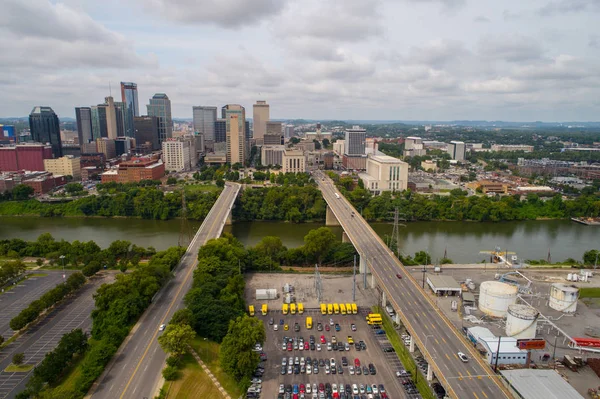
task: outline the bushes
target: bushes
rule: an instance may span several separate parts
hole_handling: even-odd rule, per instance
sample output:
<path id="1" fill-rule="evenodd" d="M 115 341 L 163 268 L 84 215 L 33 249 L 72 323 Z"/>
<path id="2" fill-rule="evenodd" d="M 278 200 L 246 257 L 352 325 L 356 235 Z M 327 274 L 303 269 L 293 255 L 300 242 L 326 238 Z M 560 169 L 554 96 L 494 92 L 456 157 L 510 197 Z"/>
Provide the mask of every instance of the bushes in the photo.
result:
<path id="1" fill-rule="evenodd" d="M 14 261 L 9 261 L 0 263 L 0 286 L 5 284 L 10 280 L 18 276 L 25 271 L 26 267 L 24 263 L 19 260 Z"/>
<path id="2" fill-rule="evenodd" d="M 84 284 L 87 278 L 80 273 L 75 273 L 70 275 L 66 282 L 57 286 L 51 290 L 47 292 L 38 300 L 33 301 L 28 307 L 24 309 L 10 321 L 10 328 L 16 331 L 21 329 L 34 320 L 45 310 L 56 304 L 68 295 L 74 292 Z"/>

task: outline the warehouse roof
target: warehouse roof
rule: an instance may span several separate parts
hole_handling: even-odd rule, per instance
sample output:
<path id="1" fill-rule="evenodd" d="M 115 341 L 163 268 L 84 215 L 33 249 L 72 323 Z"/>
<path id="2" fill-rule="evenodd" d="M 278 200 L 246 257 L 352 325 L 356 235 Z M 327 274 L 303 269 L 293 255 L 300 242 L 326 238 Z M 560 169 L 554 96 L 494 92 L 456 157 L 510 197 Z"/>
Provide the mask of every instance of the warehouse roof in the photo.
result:
<path id="1" fill-rule="evenodd" d="M 499 337 L 492 336 L 490 337 L 480 336 L 479 340 L 489 351 L 493 353 L 500 352 L 501 354 L 512 353 L 526 353 L 526 351 L 518 348 L 517 345 L 517 339 L 513 337 L 500 337 L 500 348 L 498 352 Z"/>
<path id="2" fill-rule="evenodd" d="M 461 291 L 461 287 L 457 281 L 451 276 L 439 275 L 427 275 L 427 281 L 431 288 L 435 291 L 441 290 L 442 291 Z"/>
<path id="3" fill-rule="evenodd" d="M 583 397 L 554 370 L 530 369 L 520 369 L 518 370 L 504 370 L 500 373 L 506 378 L 509 383 L 520 395 L 523 399 L 583 399 Z"/>

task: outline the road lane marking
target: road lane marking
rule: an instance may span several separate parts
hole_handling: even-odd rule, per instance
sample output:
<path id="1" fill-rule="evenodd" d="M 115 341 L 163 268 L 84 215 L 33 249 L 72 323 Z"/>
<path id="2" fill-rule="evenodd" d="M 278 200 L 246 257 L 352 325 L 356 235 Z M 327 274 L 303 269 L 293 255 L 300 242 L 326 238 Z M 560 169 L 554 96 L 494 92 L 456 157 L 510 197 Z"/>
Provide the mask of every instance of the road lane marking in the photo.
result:
<path id="1" fill-rule="evenodd" d="M 479 399 L 478 395 L 474 392 L 473 391 L 473 395 L 474 395 L 476 399 Z"/>
<path id="2" fill-rule="evenodd" d="M 482 394 L 483 394 L 485 398 L 488 398 L 487 394 L 483 391 L 482 390 Z"/>

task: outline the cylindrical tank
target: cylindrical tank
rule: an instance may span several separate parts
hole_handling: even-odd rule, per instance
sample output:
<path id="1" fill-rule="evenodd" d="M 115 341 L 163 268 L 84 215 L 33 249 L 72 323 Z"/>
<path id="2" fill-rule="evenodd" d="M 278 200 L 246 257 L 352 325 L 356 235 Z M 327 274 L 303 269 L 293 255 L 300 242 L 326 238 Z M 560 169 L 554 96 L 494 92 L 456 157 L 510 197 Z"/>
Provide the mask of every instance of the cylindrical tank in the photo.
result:
<path id="1" fill-rule="evenodd" d="M 560 283 L 555 283 L 551 285 L 550 290 L 549 306 L 554 309 L 567 313 L 573 313 L 576 311 L 579 292 L 579 288 Z"/>
<path id="2" fill-rule="evenodd" d="M 539 316 L 539 312 L 534 308 L 526 305 L 518 304 L 511 304 L 508 308 L 506 323 L 506 329 L 505 329 L 507 336 L 519 339 L 529 339 L 536 337 L 537 320 Z"/>
<path id="3" fill-rule="evenodd" d="M 497 317 L 504 317 L 510 304 L 515 304 L 518 290 L 516 286 L 496 281 L 485 281 L 480 286 L 479 305 L 479 309 L 490 316 Z"/>
<path id="4" fill-rule="evenodd" d="M 573 277 L 573 274 L 571 273 L 569 273 L 567 277 L 568 282 L 569 281 L 572 281 Z"/>

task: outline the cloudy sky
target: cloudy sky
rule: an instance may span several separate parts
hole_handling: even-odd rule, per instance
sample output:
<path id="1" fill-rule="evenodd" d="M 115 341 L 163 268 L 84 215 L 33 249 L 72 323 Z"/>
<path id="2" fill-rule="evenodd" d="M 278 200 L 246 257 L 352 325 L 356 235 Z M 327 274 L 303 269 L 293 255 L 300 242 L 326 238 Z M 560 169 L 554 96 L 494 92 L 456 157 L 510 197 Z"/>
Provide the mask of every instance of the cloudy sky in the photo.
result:
<path id="1" fill-rule="evenodd" d="M 132 81 L 138 83 L 140 111 L 145 114 L 145 105 L 155 92 L 165 92 L 172 100 L 174 117 L 191 117 L 193 105 L 218 105 L 237 102 L 249 109 L 258 98 L 271 103 L 271 118 L 435 120 L 470 119 L 525 121 L 599 121 L 600 113 L 600 0 L 171 0 L 2 0 L 0 27 L 0 117 L 28 115 L 34 105 L 49 105 L 61 116 L 74 117 L 74 107 L 102 103 L 112 83 L 114 98 L 119 98 L 119 81 Z"/>

